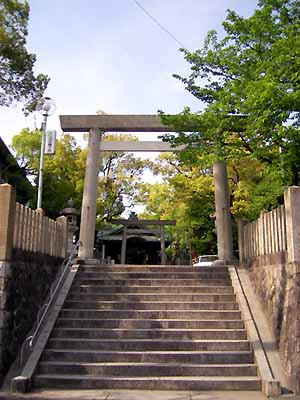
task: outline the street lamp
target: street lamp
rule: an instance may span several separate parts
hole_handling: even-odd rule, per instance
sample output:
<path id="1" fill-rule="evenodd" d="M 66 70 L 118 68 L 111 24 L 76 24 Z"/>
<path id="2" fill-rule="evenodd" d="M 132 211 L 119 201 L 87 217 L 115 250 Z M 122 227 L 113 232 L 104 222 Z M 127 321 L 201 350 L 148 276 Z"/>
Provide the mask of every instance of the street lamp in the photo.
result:
<path id="1" fill-rule="evenodd" d="M 39 174 L 38 189 L 37 208 L 41 208 L 42 199 L 43 177 L 44 157 L 45 147 L 46 127 L 47 121 L 47 117 L 53 115 L 55 111 L 56 107 L 56 106 L 53 100 L 49 97 L 45 97 L 40 104 L 39 111 L 43 116 L 42 131 L 42 135 L 40 155 Z"/>

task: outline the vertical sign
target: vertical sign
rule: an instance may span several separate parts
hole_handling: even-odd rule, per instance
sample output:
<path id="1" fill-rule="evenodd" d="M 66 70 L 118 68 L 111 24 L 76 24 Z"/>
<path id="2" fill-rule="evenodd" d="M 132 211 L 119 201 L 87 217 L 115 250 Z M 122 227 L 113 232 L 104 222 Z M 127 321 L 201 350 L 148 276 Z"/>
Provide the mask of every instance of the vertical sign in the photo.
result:
<path id="1" fill-rule="evenodd" d="M 45 142 L 45 154 L 55 154 L 56 134 L 56 131 L 54 130 L 49 131 L 49 129 L 46 133 Z"/>

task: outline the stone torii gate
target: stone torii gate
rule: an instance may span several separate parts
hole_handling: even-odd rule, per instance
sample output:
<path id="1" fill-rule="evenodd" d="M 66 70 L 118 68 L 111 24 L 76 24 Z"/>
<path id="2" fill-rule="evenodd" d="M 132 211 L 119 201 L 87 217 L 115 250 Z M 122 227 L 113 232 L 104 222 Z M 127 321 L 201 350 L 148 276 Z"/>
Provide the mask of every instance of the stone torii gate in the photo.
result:
<path id="1" fill-rule="evenodd" d="M 143 151 L 147 152 L 154 151 L 158 152 L 167 151 L 178 151 L 182 147 L 174 148 L 168 143 L 155 141 L 151 142 L 128 142 L 124 141 L 116 142 L 101 142 L 102 135 L 106 132 L 174 132 L 174 129 L 162 123 L 158 115 L 64 115 L 59 117 L 63 132 L 89 132 L 88 149 L 81 216 L 79 257 L 84 258 L 92 258 L 94 247 L 94 237 L 96 218 L 96 207 L 99 167 L 99 159 L 100 151 Z M 218 162 L 213 165 L 213 169 L 215 188 L 215 207 L 218 248 L 218 256 L 220 260 L 229 261 L 233 259 L 232 232 L 226 165 L 222 162 Z"/>

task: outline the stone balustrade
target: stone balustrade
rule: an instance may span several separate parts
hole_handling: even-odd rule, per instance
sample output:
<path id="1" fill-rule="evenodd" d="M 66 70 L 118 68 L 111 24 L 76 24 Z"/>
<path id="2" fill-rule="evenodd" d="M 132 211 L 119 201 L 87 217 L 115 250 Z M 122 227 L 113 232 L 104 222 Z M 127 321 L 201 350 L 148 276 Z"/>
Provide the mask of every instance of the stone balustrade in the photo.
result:
<path id="1" fill-rule="evenodd" d="M 256 257 L 286 251 L 287 249 L 286 218 L 285 205 L 283 205 L 269 212 L 262 212 L 259 218 L 255 221 L 246 223 L 245 221 L 239 221 L 239 243 L 240 259 L 243 261 Z"/>
<path id="2" fill-rule="evenodd" d="M 56 221 L 53 220 L 44 216 L 44 211 L 41 209 L 33 210 L 21 204 L 17 203 L 16 202 L 13 244 L 13 248 L 24 250 L 31 252 L 45 254 L 56 257 L 60 257 L 64 258 L 66 250 L 65 244 L 66 238 L 66 224 L 67 222 L 65 217 L 60 218 Z"/>
<path id="3" fill-rule="evenodd" d="M 15 202 L 15 197 L 13 188 L 9 184 L 0 185 L 0 201 L 1 219 L 3 222 L 0 227 L 0 260 L 9 260 L 13 250 L 22 250 L 33 253 L 38 253 L 60 258 L 65 258 L 67 253 L 67 217 L 60 217 L 55 221 L 45 216 L 42 209 L 33 210 L 21 204 Z"/>

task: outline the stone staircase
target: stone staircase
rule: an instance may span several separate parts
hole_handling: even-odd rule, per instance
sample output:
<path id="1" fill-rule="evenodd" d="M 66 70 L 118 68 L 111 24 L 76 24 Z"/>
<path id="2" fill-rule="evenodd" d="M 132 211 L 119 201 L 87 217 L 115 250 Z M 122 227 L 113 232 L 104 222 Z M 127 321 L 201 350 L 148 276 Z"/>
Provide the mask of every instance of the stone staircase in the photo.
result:
<path id="1" fill-rule="evenodd" d="M 79 269 L 33 377 L 33 388 L 103 389 L 216 390 L 261 390 L 261 385 L 254 359 L 226 267 L 147 266 L 117 265 L 113 266 L 83 265 Z"/>

